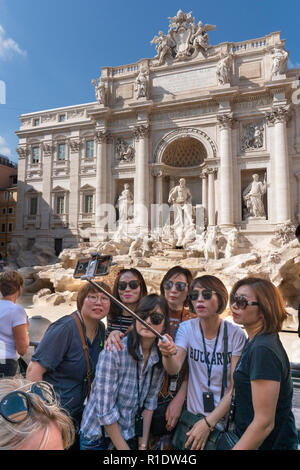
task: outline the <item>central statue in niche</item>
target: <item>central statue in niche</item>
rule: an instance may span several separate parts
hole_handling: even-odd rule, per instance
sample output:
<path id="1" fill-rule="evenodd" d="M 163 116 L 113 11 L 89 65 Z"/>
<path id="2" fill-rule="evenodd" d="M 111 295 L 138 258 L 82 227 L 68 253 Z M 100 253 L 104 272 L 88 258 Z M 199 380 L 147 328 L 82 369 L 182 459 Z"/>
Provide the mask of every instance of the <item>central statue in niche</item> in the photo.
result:
<path id="1" fill-rule="evenodd" d="M 190 191 L 188 187 L 186 187 L 186 183 L 184 178 L 181 178 L 178 185 L 171 189 L 168 200 L 169 204 L 173 204 L 174 216 L 174 229 L 176 241 L 176 247 L 182 247 L 184 244 L 185 234 L 193 227 L 192 216 L 192 196 Z"/>

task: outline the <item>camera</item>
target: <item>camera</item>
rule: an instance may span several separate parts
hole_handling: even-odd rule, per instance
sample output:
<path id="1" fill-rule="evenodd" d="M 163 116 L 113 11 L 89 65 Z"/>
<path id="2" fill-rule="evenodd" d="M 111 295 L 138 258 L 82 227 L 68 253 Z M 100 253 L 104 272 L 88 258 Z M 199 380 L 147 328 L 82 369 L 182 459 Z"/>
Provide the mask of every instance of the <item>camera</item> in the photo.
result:
<path id="1" fill-rule="evenodd" d="M 109 274 L 109 269 L 112 263 L 112 255 L 101 255 L 98 253 L 93 253 L 90 258 L 82 258 L 78 260 L 74 272 L 74 278 L 92 278 L 97 277 L 104 276 Z"/>

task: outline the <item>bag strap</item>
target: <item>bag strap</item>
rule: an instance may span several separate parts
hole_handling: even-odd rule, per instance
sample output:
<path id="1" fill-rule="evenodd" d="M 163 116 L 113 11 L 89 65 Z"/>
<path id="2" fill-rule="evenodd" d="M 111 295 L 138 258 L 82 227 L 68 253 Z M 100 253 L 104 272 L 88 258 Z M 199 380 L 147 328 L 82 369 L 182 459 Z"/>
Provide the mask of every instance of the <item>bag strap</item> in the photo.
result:
<path id="1" fill-rule="evenodd" d="M 228 345 L 228 336 L 227 325 L 226 321 L 224 321 L 224 325 L 223 340 L 224 344 L 223 363 L 223 375 L 222 380 L 221 399 L 222 399 L 226 388 L 227 386 L 227 365 Z"/>
<path id="2" fill-rule="evenodd" d="M 72 313 L 72 317 L 74 318 L 78 328 L 84 354 L 86 360 L 87 368 L 87 373 L 88 391 L 87 396 L 88 398 L 91 390 L 91 370 L 89 357 L 88 353 L 88 349 L 84 335 L 82 325 L 76 313 Z"/>

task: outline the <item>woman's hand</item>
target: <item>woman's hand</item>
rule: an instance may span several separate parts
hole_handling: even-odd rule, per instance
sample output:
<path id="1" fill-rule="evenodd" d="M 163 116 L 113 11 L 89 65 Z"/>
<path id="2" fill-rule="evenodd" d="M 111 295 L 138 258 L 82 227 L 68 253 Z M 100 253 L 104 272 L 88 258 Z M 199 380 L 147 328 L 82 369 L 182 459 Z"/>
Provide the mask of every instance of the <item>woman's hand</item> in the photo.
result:
<path id="1" fill-rule="evenodd" d="M 169 432 L 170 431 L 175 428 L 182 411 L 183 403 L 180 397 L 178 397 L 178 393 L 172 400 L 169 404 L 168 407 L 166 411 L 166 422 L 167 420 L 166 428 Z"/>
<path id="2" fill-rule="evenodd" d="M 186 441 L 185 448 L 187 448 L 191 443 L 192 445 L 190 449 L 191 450 L 203 450 L 204 448 L 210 433 L 210 431 L 204 419 L 200 419 L 193 427 L 190 431 L 185 434 L 188 436 L 188 440 Z"/>
<path id="3" fill-rule="evenodd" d="M 175 355 L 177 350 L 176 351 L 176 346 L 172 338 L 172 337 L 167 334 L 165 334 L 165 338 L 166 337 L 168 341 L 165 341 L 159 340 L 158 345 L 159 350 L 160 348 L 161 354 L 165 357 L 169 357 Z"/>
<path id="4" fill-rule="evenodd" d="M 122 332 L 118 330 L 113 330 L 109 335 L 106 341 L 105 340 L 104 349 L 106 352 L 108 348 L 111 351 L 113 351 L 113 347 L 114 345 L 116 349 L 119 353 L 124 347 L 121 340 L 125 336 Z"/>

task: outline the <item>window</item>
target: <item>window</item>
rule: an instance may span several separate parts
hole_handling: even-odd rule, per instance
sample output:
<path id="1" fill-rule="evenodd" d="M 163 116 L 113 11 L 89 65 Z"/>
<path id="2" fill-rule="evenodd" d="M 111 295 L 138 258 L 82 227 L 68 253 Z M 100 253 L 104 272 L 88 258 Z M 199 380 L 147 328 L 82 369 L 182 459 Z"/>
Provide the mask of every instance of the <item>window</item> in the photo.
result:
<path id="1" fill-rule="evenodd" d="M 8 225 L 8 232 L 12 232 L 13 230 L 13 225 L 14 224 L 10 223 Z"/>
<path id="2" fill-rule="evenodd" d="M 2 210 L 2 214 L 5 215 L 6 213 L 6 208 L 3 208 Z"/>
<path id="3" fill-rule="evenodd" d="M 66 145 L 63 143 L 59 144 L 58 145 L 58 160 L 60 161 L 64 161 L 66 156 Z"/>
<path id="4" fill-rule="evenodd" d="M 59 114 L 59 122 L 64 122 L 66 119 L 66 115 L 65 114 L 61 114 L 60 116 Z"/>
<path id="5" fill-rule="evenodd" d="M 38 164 L 39 162 L 39 147 L 33 147 L 32 150 L 32 164 Z"/>
<path id="6" fill-rule="evenodd" d="M 27 241 L 27 250 L 31 250 L 35 243 L 35 239 L 33 238 L 28 238 Z"/>
<path id="7" fill-rule="evenodd" d="M 6 232 L 6 224 L 4 224 L 6 223 L 2 224 L 1 228 L 1 232 L 4 233 Z"/>
<path id="8" fill-rule="evenodd" d="M 38 198 L 36 197 L 31 197 L 29 203 L 29 215 L 33 216 L 36 215 L 37 215 L 37 208 Z"/>
<path id="9" fill-rule="evenodd" d="M 94 157 L 94 141 L 92 140 L 90 140 L 86 142 L 86 158 L 89 159 L 95 158 Z"/>
<path id="10" fill-rule="evenodd" d="M 40 125 L 40 119 L 39 118 L 35 118 L 33 121 L 33 126 L 35 126 L 35 127 Z"/>
<path id="11" fill-rule="evenodd" d="M 85 201 L 84 208 L 84 212 L 87 213 L 92 213 L 93 211 L 93 195 L 85 195 L 85 198 L 84 203 Z"/>
<path id="12" fill-rule="evenodd" d="M 4 200 L 8 200 L 8 193 L 6 190 L 4 193 Z"/>
<path id="13" fill-rule="evenodd" d="M 57 196 L 56 201 L 56 214 L 64 214 L 64 196 Z"/>
<path id="14" fill-rule="evenodd" d="M 13 208 L 11 207 L 9 207 L 8 212 L 8 214 L 13 214 Z"/>

